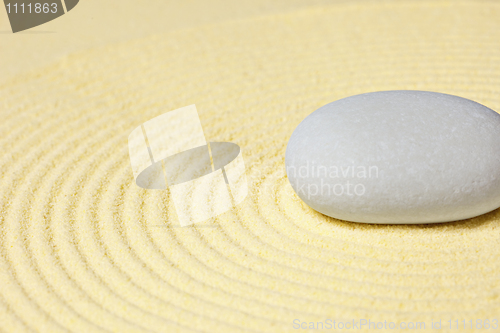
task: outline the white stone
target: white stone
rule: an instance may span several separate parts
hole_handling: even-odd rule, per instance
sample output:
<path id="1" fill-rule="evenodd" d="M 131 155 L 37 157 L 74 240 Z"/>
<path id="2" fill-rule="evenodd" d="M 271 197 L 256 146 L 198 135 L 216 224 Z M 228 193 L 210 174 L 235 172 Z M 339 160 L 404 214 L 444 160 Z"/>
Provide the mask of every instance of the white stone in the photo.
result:
<path id="1" fill-rule="evenodd" d="M 500 115 L 491 109 L 468 99 L 441 93 L 418 91 L 381 91 L 353 96 L 330 103 L 318 109 L 303 120 L 294 131 L 287 146 L 285 162 L 289 181 L 300 198 L 316 211 L 335 218 L 355 222 L 400 224 L 405 223 L 434 223 L 466 219 L 486 213 L 500 207 Z"/>

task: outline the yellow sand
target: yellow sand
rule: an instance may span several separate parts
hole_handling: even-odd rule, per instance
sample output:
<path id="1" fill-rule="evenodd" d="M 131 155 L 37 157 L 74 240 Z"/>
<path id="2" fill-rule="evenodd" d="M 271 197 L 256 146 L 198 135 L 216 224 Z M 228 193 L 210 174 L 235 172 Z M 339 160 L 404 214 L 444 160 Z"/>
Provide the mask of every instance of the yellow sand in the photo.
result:
<path id="1" fill-rule="evenodd" d="M 492 1 L 473 2 L 441 1 L 383 2 L 361 1 L 303 8 L 290 12 L 236 20 L 165 33 L 78 52 L 51 65 L 0 82 L 0 231 L 0 332 L 30 332 L 298 332 L 292 321 L 304 322 L 362 320 L 395 322 L 424 322 L 430 333 L 432 321 L 442 321 L 442 332 L 489 331 L 497 330 L 450 330 L 448 320 L 468 321 L 500 319 L 500 210 L 470 220 L 432 225 L 373 225 L 344 222 L 315 213 L 295 195 L 284 174 L 284 152 L 291 133 L 303 118 L 323 104 L 351 95 L 373 91 L 399 89 L 427 90 L 459 95 L 500 111 L 500 3 Z M 143 190 L 134 184 L 126 140 L 131 130 L 155 116 L 190 104 L 197 106 L 206 137 L 211 141 L 230 141 L 242 146 L 249 184 L 249 196 L 240 206 L 203 224 L 180 229 L 168 191 Z M 355 332 L 377 331 L 366 327 Z"/>

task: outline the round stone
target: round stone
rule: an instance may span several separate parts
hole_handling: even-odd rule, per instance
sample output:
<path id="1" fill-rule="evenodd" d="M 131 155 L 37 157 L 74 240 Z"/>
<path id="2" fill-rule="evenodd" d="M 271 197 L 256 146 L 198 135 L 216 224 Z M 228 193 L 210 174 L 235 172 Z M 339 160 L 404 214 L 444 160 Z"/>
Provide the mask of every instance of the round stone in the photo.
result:
<path id="1" fill-rule="evenodd" d="M 433 223 L 466 219 L 486 213 L 500 207 L 500 114 L 474 101 L 451 95 L 432 92 L 403 90 L 375 92 L 348 97 L 328 104 L 318 109 L 303 120 L 294 131 L 287 145 L 285 161 L 288 179 L 298 196 L 313 209 L 328 216 L 354 222 L 399 224 L 406 223 Z"/>

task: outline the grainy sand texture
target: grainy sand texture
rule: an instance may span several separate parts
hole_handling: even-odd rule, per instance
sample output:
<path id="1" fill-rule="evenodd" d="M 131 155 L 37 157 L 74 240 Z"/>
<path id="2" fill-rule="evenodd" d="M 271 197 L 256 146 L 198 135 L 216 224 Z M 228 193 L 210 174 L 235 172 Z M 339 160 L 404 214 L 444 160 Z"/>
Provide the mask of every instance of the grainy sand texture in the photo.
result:
<path id="1" fill-rule="evenodd" d="M 344 97 L 372 91 L 406 89 L 435 91 L 464 97 L 500 111 L 500 3 L 496 1 L 242 1 L 240 7 L 229 1 L 187 1 L 176 7 L 173 2 L 151 1 L 151 7 L 143 8 L 149 1 L 84 1 L 61 18 L 19 34 L 11 34 L 2 12 L 0 43 L 0 332 L 316 332 L 309 323 L 355 321 L 425 323 L 425 329 L 413 331 L 433 332 L 432 323 L 441 320 L 441 332 L 494 332 L 478 328 L 476 320 L 500 320 L 500 210 L 465 221 L 428 225 L 380 225 L 352 223 L 329 218 L 307 207 L 292 190 L 284 171 L 284 154 L 289 137 L 297 125 L 318 107 Z M 128 152 L 127 137 L 135 127 L 163 113 L 195 103 L 208 141 L 234 142 L 242 148 L 248 182 L 248 196 L 242 204 L 206 222 L 181 229 L 168 190 L 146 190 L 135 185 Z M 467 329 L 450 329 L 448 320 L 465 322 Z M 351 332 L 392 331 L 365 326 Z"/>

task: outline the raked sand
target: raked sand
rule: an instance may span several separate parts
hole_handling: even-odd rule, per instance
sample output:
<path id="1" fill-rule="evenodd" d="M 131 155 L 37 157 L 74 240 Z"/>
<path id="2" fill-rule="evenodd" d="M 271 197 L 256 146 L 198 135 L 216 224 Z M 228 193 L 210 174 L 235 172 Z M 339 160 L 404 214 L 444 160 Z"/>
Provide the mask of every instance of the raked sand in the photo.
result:
<path id="1" fill-rule="evenodd" d="M 293 191 L 284 173 L 284 152 L 291 133 L 305 117 L 320 106 L 341 98 L 370 91 L 405 89 L 435 91 L 461 96 L 500 111 L 500 3 L 492 1 L 371 2 L 361 1 L 304 8 L 291 12 L 235 20 L 165 33 L 77 52 L 50 65 L 0 82 L 0 332 L 298 332 L 294 323 L 323 321 L 424 322 L 430 333 L 432 321 L 442 321 L 442 332 L 451 332 L 448 320 L 469 321 L 500 319 L 500 210 L 465 221 L 428 225 L 383 225 L 350 223 L 321 215 L 304 204 Z M 135 185 L 128 155 L 127 137 L 134 128 L 159 114 L 195 103 L 208 141 L 232 141 L 242 148 L 249 188 L 248 197 L 242 204 L 210 221 L 181 229 L 168 191 L 145 190 Z M 357 332 L 374 331 L 366 326 Z"/>

